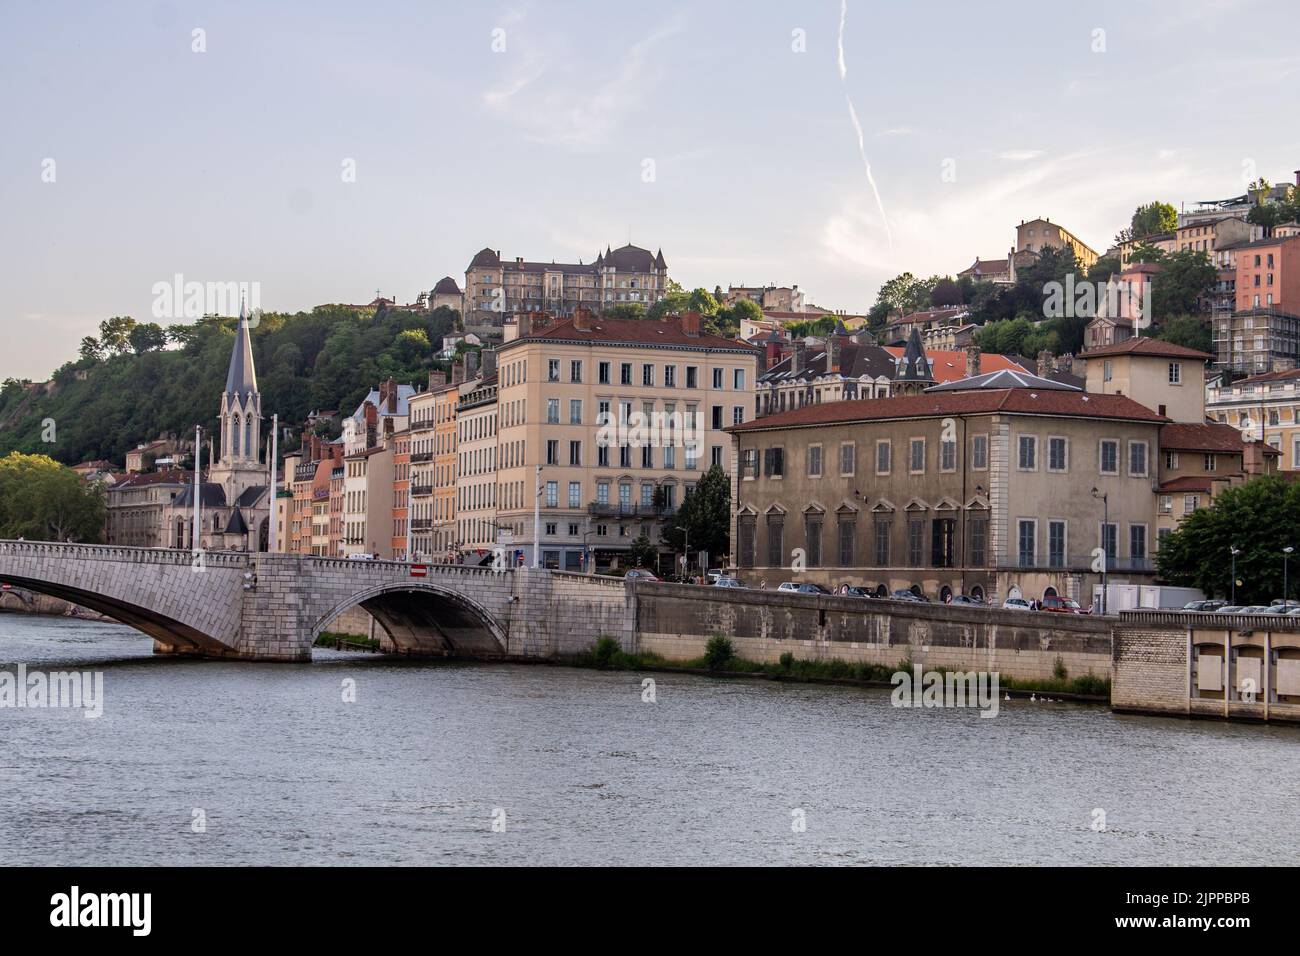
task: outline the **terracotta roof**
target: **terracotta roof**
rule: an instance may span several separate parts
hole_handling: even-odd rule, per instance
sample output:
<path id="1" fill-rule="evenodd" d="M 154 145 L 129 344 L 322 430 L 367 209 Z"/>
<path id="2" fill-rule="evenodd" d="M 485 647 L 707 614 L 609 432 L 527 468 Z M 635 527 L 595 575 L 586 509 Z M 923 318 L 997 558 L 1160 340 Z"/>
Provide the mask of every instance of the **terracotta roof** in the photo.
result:
<path id="1" fill-rule="evenodd" d="M 1069 391 L 1037 391 L 1030 389 L 1002 389 L 927 394 L 876 399 L 864 399 L 807 405 L 801 408 L 756 419 L 725 429 L 731 432 L 756 431 L 796 427 L 910 418 L 928 418 L 949 415 L 1006 413 L 1163 423 L 1169 420 L 1124 395 L 1094 395 Z"/>
<path id="2" fill-rule="evenodd" d="M 561 321 L 544 329 L 516 339 L 501 346 L 502 351 L 524 342 L 537 341 L 559 341 L 609 345 L 617 344 L 689 346 L 693 348 L 758 354 L 761 350 L 741 341 L 712 334 L 702 330 L 699 335 L 687 335 L 682 329 L 680 319 L 669 317 L 668 321 L 657 321 L 653 319 L 612 319 L 604 317 L 591 317 L 589 329 L 576 329 L 572 318 Z"/>
<path id="3" fill-rule="evenodd" d="M 1198 491 L 1207 493 L 1212 491 L 1214 478 L 1210 476 L 1182 476 L 1163 483 L 1159 486 L 1159 492 L 1164 493 Z"/>
<path id="4" fill-rule="evenodd" d="M 1163 426 L 1160 435 L 1160 450 L 1205 452 L 1212 453 L 1243 453 L 1243 440 L 1240 432 L 1231 426 L 1223 423 L 1173 423 Z"/>
<path id="5" fill-rule="evenodd" d="M 847 378 L 893 378 L 897 367 L 897 361 L 904 351 L 902 347 L 886 347 L 875 345 L 862 345 L 851 340 L 842 344 L 841 357 L 841 372 Z M 791 371 L 793 356 L 789 354 L 760 375 L 760 383 L 765 385 L 780 384 L 794 380 L 809 381 L 826 375 L 826 346 L 817 346 L 807 351 L 804 371 L 796 376 Z M 927 349 L 925 353 L 930 366 L 930 371 L 936 385 L 966 378 L 966 359 L 964 351 Z M 981 355 L 981 371 L 1025 371 L 1023 366 L 1004 356 L 990 353 Z"/>
<path id="6" fill-rule="evenodd" d="M 1133 354 L 1163 357 L 1211 360 L 1214 356 L 1197 350 L 1149 337 L 1134 337 L 1119 343 L 1087 351 L 1080 353 L 1083 359 L 1116 355 Z"/>
<path id="7" fill-rule="evenodd" d="M 1251 384 L 1280 381 L 1285 381 L 1300 378 L 1300 369 L 1291 369 L 1264 373 L 1240 379 L 1232 383 L 1234 385 Z"/>
<path id="8" fill-rule="evenodd" d="M 931 372 L 936 383 L 945 383 L 966 377 L 966 353 L 961 350 L 924 349 L 931 366 Z M 980 357 L 981 365 L 981 373 L 1007 370 L 1028 371 L 1028 369 L 1006 356 L 992 353 L 982 353 Z M 896 359 L 903 354 L 904 348 L 895 346 L 885 346 L 883 350 L 889 353 Z"/>

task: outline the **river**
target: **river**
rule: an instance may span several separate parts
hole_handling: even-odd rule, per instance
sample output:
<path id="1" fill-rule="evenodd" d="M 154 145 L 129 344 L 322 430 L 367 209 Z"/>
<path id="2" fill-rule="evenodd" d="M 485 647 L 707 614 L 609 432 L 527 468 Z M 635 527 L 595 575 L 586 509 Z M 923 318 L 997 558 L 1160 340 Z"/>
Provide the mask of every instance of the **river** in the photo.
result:
<path id="1" fill-rule="evenodd" d="M 642 675 L 543 666 L 400 661 L 372 655 L 320 651 L 311 665 L 251 664 L 171 659 L 152 655 L 152 641 L 121 625 L 0 613 L 0 669 L 102 671 L 104 712 L 97 720 L 67 709 L 0 708 L 0 864 L 135 865 L 524 864 L 1294 864 L 1300 857 L 1300 729 L 1114 715 L 1101 706 L 1004 701 L 996 719 L 980 719 L 977 710 L 892 708 L 888 690 L 654 674 L 656 702 L 643 702 Z"/>

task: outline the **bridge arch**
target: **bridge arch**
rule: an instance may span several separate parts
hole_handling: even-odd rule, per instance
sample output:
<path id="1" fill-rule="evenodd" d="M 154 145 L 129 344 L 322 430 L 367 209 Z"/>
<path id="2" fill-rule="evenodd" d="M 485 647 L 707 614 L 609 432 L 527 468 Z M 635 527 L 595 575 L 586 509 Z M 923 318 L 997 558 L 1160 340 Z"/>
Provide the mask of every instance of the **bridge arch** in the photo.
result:
<path id="1" fill-rule="evenodd" d="M 482 657 L 505 656 L 508 652 L 508 630 L 482 604 L 459 591 L 437 583 L 407 580 L 378 584 L 348 595 L 314 617 L 309 639 L 312 643 L 333 619 L 353 607 L 360 606 L 374 618 L 388 635 L 398 652 L 424 656 L 465 656 Z"/>

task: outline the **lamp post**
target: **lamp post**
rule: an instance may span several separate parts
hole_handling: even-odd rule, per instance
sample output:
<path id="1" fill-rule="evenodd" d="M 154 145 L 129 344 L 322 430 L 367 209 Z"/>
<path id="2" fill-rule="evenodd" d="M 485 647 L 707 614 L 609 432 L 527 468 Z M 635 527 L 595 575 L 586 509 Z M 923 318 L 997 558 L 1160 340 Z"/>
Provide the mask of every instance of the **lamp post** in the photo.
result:
<path id="1" fill-rule="evenodd" d="M 1231 562 L 1231 580 L 1230 585 L 1231 589 L 1230 604 L 1236 606 L 1235 596 L 1236 578 L 1235 567 L 1236 557 L 1241 551 L 1234 546 L 1230 546 Z"/>
<path id="2" fill-rule="evenodd" d="M 1107 588 L 1109 555 L 1106 545 L 1106 535 L 1109 524 L 1108 517 L 1108 493 L 1099 492 L 1099 488 L 1093 487 L 1090 494 L 1095 498 L 1099 498 L 1103 503 L 1103 521 L 1101 531 L 1101 556 L 1102 562 L 1101 571 L 1102 579 L 1101 612 L 1104 616 L 1107 611 Z"/>
<path id="3" fill-rule="evenodd" d="M 1294 547 L 1288 546 L 1283 549 L 1284 563 L 1284 574 L 1283 605 L 1287 607 L 1289 598 L 1288 589 L 1288 575 L 1289 555 L 1294 552 Z"/>
<path id="4" fill-rule="evenodd" d="M 541 479 L 543 466 L 539 464 L 536 468 L 536 482 L 533 524 L 533 543 L 532 566 L 536 570 L 540 565 L 540 531 L 541 527 L 540 516 L 540 504 L 542 492 L 542 483 Z"/>

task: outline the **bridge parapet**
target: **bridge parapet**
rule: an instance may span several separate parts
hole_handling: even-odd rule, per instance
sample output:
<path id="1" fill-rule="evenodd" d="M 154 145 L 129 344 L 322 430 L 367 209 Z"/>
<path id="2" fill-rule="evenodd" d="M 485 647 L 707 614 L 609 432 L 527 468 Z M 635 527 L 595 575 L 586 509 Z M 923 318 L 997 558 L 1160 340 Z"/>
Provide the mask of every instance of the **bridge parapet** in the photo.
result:
<path id="1" fill-rule="evenodd" d="M 89 560 L 123 562 L 139 564 L 180 565 L 192 567 L 194 563 L 193 552 L 175 549 L 144 548 L 108 545 L 0 540 L 0 557 L 47 558 L 74 560 Z M 244 568 L 249 565 L 251 556 L 243 552 L 202 551 L 203 567 Z"/>

